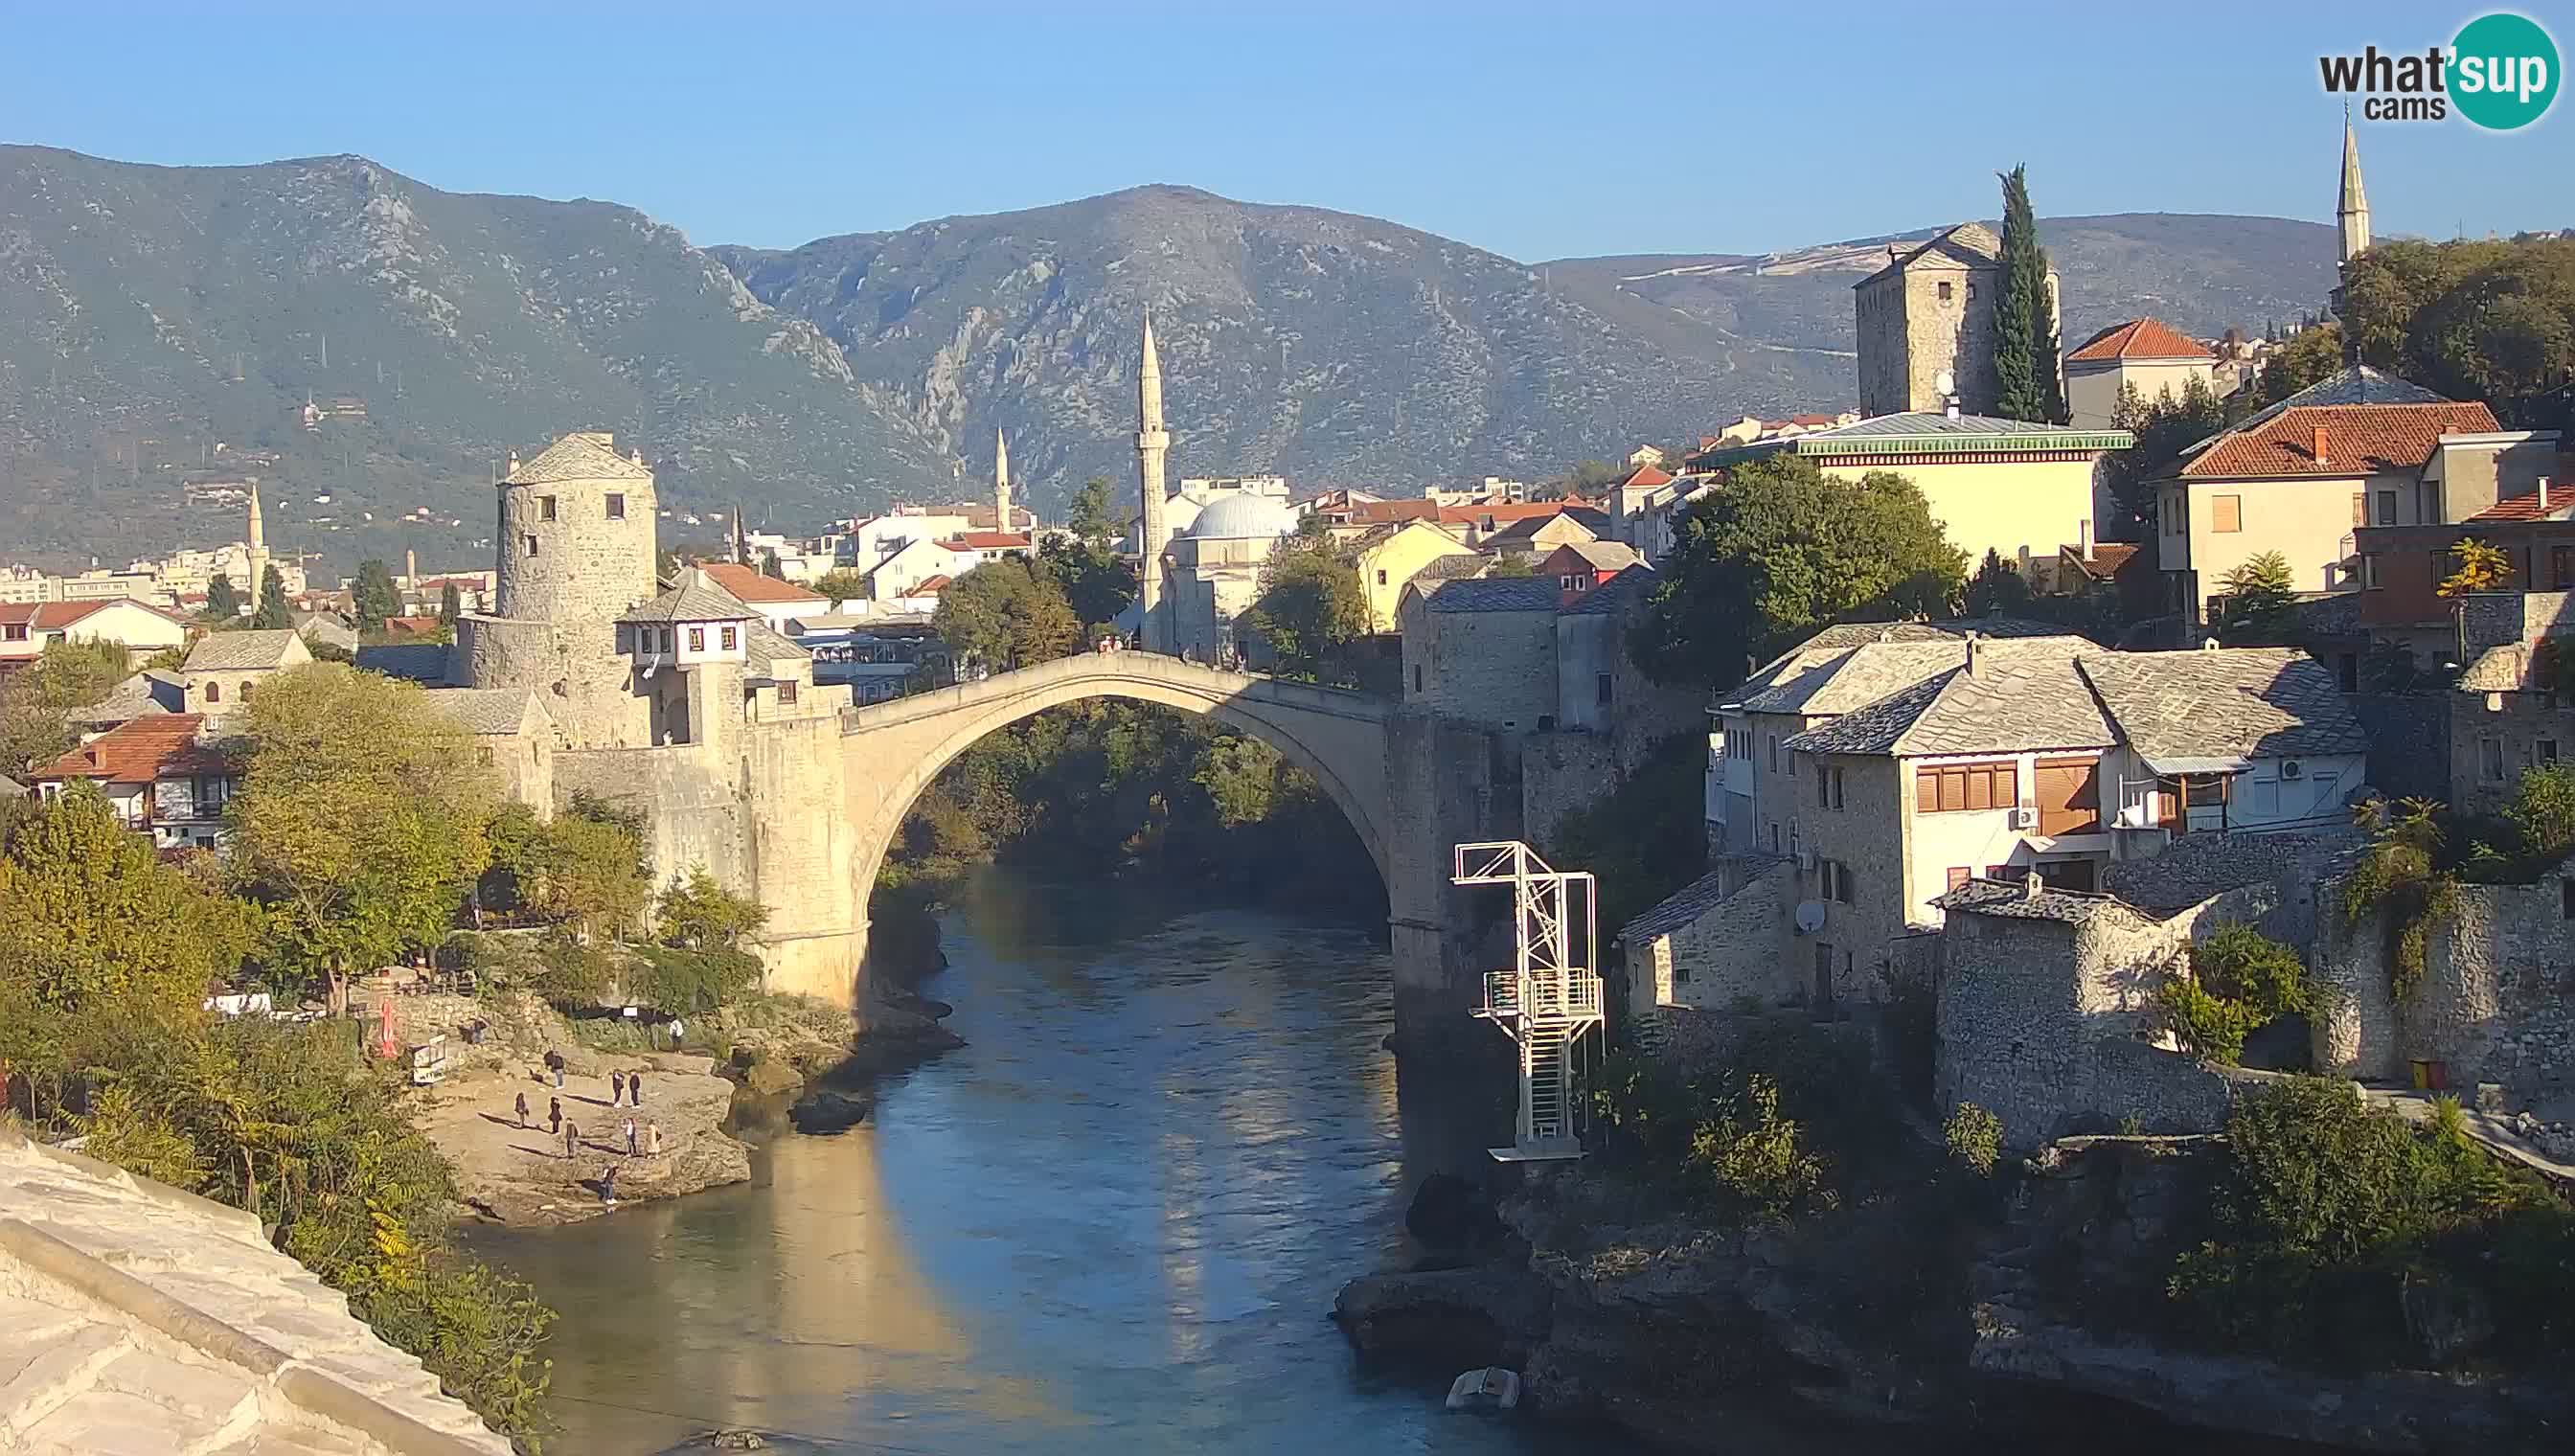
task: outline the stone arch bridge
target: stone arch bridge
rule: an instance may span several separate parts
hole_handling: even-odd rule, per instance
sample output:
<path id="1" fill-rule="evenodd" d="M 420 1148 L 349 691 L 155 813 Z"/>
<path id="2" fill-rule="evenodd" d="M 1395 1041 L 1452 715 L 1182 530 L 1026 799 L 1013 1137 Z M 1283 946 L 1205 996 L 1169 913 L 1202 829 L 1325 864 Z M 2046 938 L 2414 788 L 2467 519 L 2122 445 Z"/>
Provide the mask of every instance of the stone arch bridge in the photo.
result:
<path id="1" fill-rule="evenodd" d="M 1491 836 L 1493 743 L 1485 730 L 1412 711 L 1384 699 L 1215 669 L 1152 653 L 1082 654 L 939 691 L 847 711 L 839 718 L 838 760 L 834 771 L 803 777 L 809 800 L 784 809 L 771 852 L 757 853 L 759 898 L 771 906 L 771 985 L 865 1007 L 868 893 L 913 804 L 955 757 L 985 735 L 1046 710 L 1094 698 L 1122 698 L 1212 717 L 1268 743 L 1314 777 L 1350 822 L 1386 882 L 1399 1030 L 1436 1034 L 1437 1022 L 1460 1016 L 1472 977 L 1447 905 L 1450 840 Z M 837 787 L 837 800 L 812 801 L 812 789 Z"/>

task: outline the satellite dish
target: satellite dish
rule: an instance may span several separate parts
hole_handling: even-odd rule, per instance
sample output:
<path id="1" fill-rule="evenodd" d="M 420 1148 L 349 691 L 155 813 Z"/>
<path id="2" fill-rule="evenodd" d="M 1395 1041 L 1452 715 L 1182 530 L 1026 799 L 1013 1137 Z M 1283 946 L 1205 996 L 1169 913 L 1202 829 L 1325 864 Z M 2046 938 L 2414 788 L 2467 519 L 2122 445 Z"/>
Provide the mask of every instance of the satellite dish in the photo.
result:
<path id="1" fill-rule="evenodd" d="M 1952 372 L 1944 370 L 1937 373 L 1935 377 L 1935 392 L 1944 397 L 1956 393 L 1955 379 Z"/>
<path id="2" fill-rule="evenodd" d="M 1826 922 L 1826 908 L 1823 902 L 1816 900 L 1807 900 L 1796 904 L 1793 913 L 1793 924 L 1797 934 L 1812 934 L 1821 930 Z"/>

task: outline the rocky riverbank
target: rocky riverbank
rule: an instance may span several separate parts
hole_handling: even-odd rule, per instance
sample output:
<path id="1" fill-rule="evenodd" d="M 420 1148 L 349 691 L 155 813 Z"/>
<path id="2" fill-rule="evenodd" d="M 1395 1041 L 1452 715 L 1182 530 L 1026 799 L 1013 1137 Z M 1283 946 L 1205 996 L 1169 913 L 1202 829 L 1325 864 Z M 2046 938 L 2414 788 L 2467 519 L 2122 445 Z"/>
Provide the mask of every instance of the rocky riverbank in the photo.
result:
<path id="1" fill-rule="evenodd" d="M 733 1111 L 736 1083 L 716 1074 L 712 1057 L 675 1053 L 603 1053 L 567 1049 L 564 1087 L 557 1091 L 542 1062 L 514 1059 L 464 1070 L 413 1095 L 414 1121 L 450 1160 L 462 1201 L 484 1217 L 511 1224 L 577 1222 L 611 1210 L 602 1193 L 603 1180 L 613 1168 L 619 1201 L 669 1198 L 748 1179 L 751 1148 L 724 1131 Z M 611 1072 L 642 1079 L 641 1105 L 611 1103 Z M 658 1128 L 660 1151 L 630 1155 L 621 1125 L 629 1118 L 637 1124 L 639 1145 L 650 1146 Z M 550 1130 L 549 1107 L 559 1098 L 566 1124 L 579 1130 L 575 1142 Z M 532 1112 L 523 1127 L 514 1109 L 524 1095 Z"/>
<path id="2" fill-rule="evenodd" d="M 1499 1362 L 1521 1371 L 1529 1401 L 1546 1418 L 1605 1420 L 1675 1450 L 1722 1451 L 1741 1411 L 2005 1431 L 2028 1422 L 2060 1426 L 2069 1406 L 2126 1430 L 2143 1420 L 2323 1449 L 2428 1455 L 2549 1449 L 2575 1426 L 2575 1394 L 2564 1383 L 2407 1370 L 2347 1378 L 2181 1348 L 2135 1320 L 2171 1260 L 2164 1244 L 2192 1174 L 2189 1139 L 2074 1138 L 2031 1163 L 2004 1207 L 1978 1210 L 1931 1189 L 1768 1230 L 1722 1233 L 1663 1216 L 1587 1169 L 1544 1169 L 1499 1204 L 1511 1236 L 1490 1260 L 1464 1268 L 1368 1275 L 1342 1289 L 1334 1316 L 1362 1352 L 1462 1369 Z"/>

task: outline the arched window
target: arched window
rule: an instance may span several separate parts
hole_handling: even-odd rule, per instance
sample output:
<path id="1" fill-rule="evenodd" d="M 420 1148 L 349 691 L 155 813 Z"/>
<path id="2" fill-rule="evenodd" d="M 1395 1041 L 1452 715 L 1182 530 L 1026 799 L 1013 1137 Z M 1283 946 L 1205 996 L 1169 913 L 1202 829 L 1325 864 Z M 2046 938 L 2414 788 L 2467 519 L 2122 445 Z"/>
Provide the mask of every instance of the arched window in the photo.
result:
<path id="1" fill-rule="evenodd" d="M 209 681 L 205 689 L 205 701 L 210 704 L 220 703 L 222 699 L 222 691 L 220 683 Z"/>
<path id="2" fill-rule="evenodd" d="M 240 686 L 240 698 L 243 703 L 248 703 L 252 696 L 255 685 L 249 680 L 244 680 Z"/>

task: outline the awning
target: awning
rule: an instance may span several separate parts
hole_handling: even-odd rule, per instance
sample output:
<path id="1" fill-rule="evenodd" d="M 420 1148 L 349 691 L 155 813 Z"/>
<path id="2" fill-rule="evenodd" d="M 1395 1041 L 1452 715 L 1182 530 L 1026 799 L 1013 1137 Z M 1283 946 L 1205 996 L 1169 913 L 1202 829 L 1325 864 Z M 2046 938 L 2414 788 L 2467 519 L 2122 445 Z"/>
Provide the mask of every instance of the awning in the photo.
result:
<path id="1" fill-rule="evenodd" d="M 2142 760 L 2150 770 L 2164 776 L 2198 776 L 2231 774 L 2247 771 L 2249 760 L 2239 756 L 2182 757 L 2178 756 L 2147 756 Z"/>

